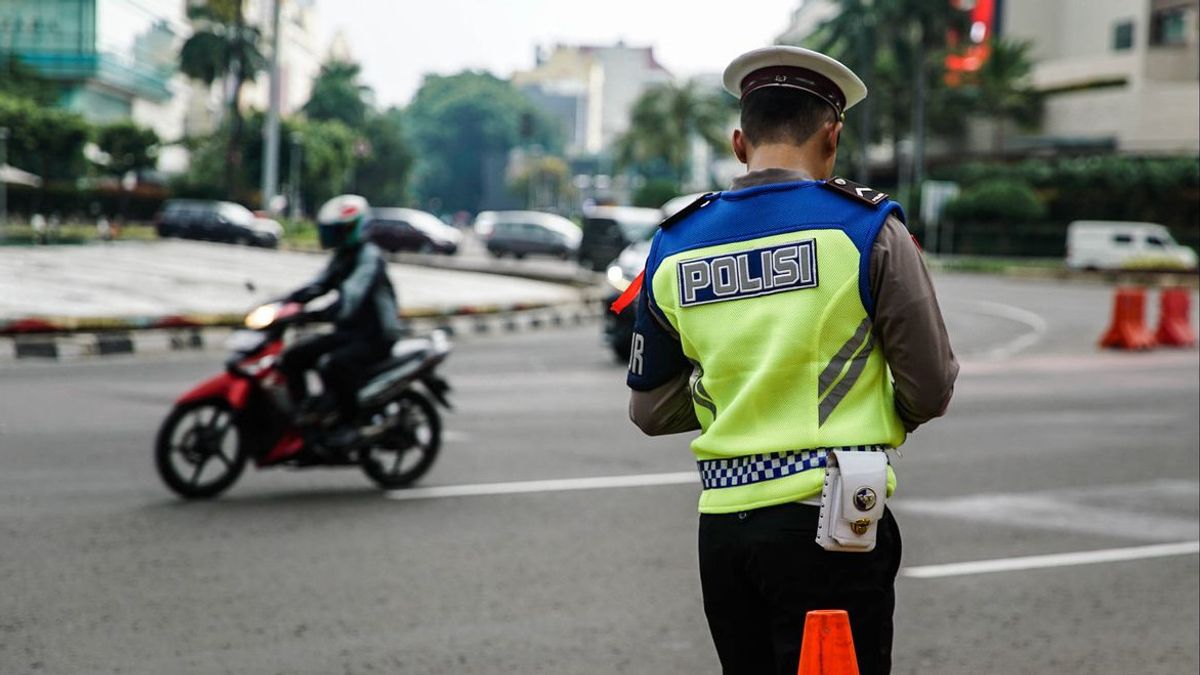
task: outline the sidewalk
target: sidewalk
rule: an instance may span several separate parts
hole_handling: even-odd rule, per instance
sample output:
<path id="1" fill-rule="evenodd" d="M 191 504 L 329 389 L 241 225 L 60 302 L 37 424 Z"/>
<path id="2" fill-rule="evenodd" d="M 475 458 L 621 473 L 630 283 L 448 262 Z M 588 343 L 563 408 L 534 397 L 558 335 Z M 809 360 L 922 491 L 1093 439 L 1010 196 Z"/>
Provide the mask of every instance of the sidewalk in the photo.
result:
<path id="1" fill-rule="evenodd" d="M 250 308 L 292 290 L 316 275 L 326 262 L 326 256 L 194 242 L 170 241 L 162 242 L 124 242 L 73 247 L 7 247 L 0 250 L 0 335 L 45 323 L 64 330 L 135 328 L 158 326 L 221 325 L 236 321 Z M 493 312 L 580 302 L 580 291 L 563 285 L 487 274 L 437 269 L 403 264 L 389 264 L 389 276 L 397 289 L 403 315 L 412 317 Z"/>

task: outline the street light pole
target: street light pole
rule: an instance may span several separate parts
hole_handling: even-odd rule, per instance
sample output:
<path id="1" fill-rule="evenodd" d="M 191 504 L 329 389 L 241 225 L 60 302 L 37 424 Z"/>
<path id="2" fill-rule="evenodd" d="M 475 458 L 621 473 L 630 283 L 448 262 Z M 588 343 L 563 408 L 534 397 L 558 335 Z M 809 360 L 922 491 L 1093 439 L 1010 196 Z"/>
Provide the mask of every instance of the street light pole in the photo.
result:
<path id="1" fill-rule="evenodd" d="M 262 164 L 261 191 L 261 205 L 264 210 L 271 210 L 271 204 L 278 191 L 278 166 L 280 150 L 280 79 L 279 75 L 280 9 L 283 0 L 273 0 L 272 16 L 271 55 L 269 67 L 269 103 L 264 128 L 264 156 Z"/>

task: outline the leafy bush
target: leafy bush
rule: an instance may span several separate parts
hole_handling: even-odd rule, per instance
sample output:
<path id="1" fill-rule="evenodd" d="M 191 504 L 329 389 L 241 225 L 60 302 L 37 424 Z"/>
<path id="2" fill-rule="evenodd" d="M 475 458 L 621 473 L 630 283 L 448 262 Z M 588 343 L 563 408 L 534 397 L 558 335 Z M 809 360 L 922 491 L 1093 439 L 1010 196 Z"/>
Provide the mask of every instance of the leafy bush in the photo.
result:
<path id="1" fill-rule="evenodd" d="M 977 185 L 999 180 L 1025 182 L 1035 190 L 1046 206 L 1046 219 L 1063 226 L 1074 220 L 1089 219 L 1146 221 L 1166 224 L 1181 242 L 1196 246 L 1200 241 L 1200 157 L 1157 157 L 1098 156 L 1027 160 L 1012 164 L 972 163 L 942 168 L 934 173 L 934 177 L 959 182 L 966 191 Z"/>
<path id="2" fill-rule="evenodd" d="M 947 204 L 944 213 L 945 217 L 960 223 L 972 222 L 987 223 L 1026 223 L 1041 220 L 1045 214 L 1045 208 L 1038 199 L 1037 195 L 1027 183 L 1010 180 L 993 180 L 970 187 L 957 198 Z"/>

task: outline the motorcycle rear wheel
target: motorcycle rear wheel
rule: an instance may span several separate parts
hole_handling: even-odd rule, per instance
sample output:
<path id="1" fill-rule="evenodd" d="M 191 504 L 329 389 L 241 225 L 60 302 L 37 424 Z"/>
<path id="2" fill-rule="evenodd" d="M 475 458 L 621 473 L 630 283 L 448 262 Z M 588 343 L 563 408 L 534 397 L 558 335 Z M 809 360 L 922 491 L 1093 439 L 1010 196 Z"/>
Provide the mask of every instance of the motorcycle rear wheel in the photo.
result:
<path id="1" fill-rule="evenodd" d="M 440 448 L 441 432 L 441 419 L 433 403 L 420 393 L 409 389 L 385 406 L 384 414 L 394 414 L 402 416 L 401 424 L 361 453 L 361 469 L 378 486 L 385 489 L 397 489 L 409 486 L 427 473 L 436 459 Z"/>
<path id="2" fill-rule="evenodd" d="M 175 407 L 164 421 L 157 436 L 155 448 L 155 462 L 159 476 L 172 491 L 187 499 L 205 499 L 215 497 L 227 489 L 239 478 L 248 460 L 243 439 L 232 409 L 223 398 L 191 402 Z"/>

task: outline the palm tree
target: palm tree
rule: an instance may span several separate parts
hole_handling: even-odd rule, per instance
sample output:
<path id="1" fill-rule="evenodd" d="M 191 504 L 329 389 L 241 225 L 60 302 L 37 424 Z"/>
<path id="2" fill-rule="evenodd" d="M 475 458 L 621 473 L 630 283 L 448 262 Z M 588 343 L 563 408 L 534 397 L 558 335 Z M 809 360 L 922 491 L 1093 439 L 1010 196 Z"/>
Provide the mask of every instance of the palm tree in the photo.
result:
<path id="1" fill-rule="evenodd" d="M 914 140 L 913 183 L 918 184 L 923 174 L 926 119 L 930 103 L 939 98 L 940 66 L 946 47 L 946 36 L 953 27 L 961 29 L 967 15 L 946 0 L 837 0 L 842 10 L 819 28 L 810 42 L 812 47 L 841 60 L 862 76 L 878 100 L 883 99 L 888 109 L 888 133 L 891 137 L 898 174 L 900 167 L 899 141 L 909 133 Z M 858 116 L 857 126 L 864 145 L 877 137 L 876 123 L 869 97 L 862 105 L 861 113 L 857 107 L 848 117 Z M 859 157 L 860 177 L 865 169 L 865 157 Z"/>
<path id="2" fill-rule="evenodd" d="M 1006 121 L 1012 121 L 1021 127 L 1028 128 L 1037 124 L 1041 117 L 1043 96 L 1029 85 L 1032 64 L 1029 54 L 1032 45 L 1026 41 L 998 40 L 990 44 L 990 53 L 979 70 L 966 76 L 964 84 L 965 93 L 977 113 L 991 118 L 993 122 L 993 154 L 1003 152 Z"/>
<path id="3" fill-rule="evenodd" d="M 635 103 L 631 112 L 630 128 L 616 141 L 615 157 L 618 167 L 640 166 L 644 167 L 659 163 L 665 166 L 680 190 L 690 174 L 692 140 L 697 137 L 714 149 L 724 147 L 727 142 L 726 129 L 733 113 L 732 99 L 719 92 L 710 93 L 702 92 L 693 82 L 682 85 L 666 84 L 648 89 Z"/>
<path id="4" fill-rule="evenodd" d="M 182 46 L 180 54 L 180 69 L 186 75 L 210 86 L 218 79 L 227 80 L 229 87 L 228 112 L 228 136 L 226 150 L 226 189 L 230 199 L 236 198 L 241 161 L 240 140 L 242 125 L 240 102 L 242 85 L 247 81 L 252 81 L 265 66 L 265 60 L 259 48 L 261 34 L 257 28 L 246 24 L 242 0 L 196 0 L 188 4 L 187 13 L 196 30 Z"/>

